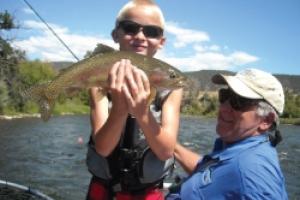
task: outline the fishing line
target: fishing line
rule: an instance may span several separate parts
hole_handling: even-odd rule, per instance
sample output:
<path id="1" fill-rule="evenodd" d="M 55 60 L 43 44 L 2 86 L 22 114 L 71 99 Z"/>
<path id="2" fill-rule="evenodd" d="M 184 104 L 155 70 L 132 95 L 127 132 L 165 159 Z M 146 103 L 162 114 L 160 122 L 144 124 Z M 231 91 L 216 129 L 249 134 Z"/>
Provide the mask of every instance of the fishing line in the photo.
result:
<path id="1" fill-rule="evenodd" d="M 31 5 L 27 0 L 23 0 L 25 3 L 34 13 L 46 26 L 51 32 L 63 45 L 72 55 L 78 62 L 79 60 L 79 59 L 75 54 L 67 45 L 56 33 L 51 27 L 38 13 Z"/>

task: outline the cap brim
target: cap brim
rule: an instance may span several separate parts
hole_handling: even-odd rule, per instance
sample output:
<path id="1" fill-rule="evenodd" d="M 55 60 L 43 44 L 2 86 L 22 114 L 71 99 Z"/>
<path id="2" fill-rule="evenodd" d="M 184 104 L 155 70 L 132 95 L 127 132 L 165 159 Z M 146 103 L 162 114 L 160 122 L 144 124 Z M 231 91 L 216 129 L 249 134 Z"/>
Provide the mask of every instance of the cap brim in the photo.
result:
<path id="1" fill-rule="evenodd" d="M 263 99 L 263 97 L 254 91 L 243 82 L 241 80 L 234 76 L 228 76 L 220 74 L 217 74 L 212 77 L 212 82 L 216 84 L 224 85 L 228 85 L 235 93 L 243 97 L 251 99 Z"/>

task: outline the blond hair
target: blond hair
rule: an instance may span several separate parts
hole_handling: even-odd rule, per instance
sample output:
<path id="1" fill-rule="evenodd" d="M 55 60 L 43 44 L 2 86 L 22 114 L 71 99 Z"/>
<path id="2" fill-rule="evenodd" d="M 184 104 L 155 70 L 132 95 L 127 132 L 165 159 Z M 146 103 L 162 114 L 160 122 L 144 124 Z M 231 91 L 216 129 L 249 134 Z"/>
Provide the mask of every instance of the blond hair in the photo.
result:
<path id="1" fill-rule="evenodd" d="M 163 29 L 165 25 L 165 20 L 162 12 L 159 6 L 152 0 L 132 0 L 125 4 L 120 10 L 118 14 L 116 19 L 116 23 L 117 23 L 122 20 L 125 19 L 129 11 L 130 10 L 139 7 L 148 7 L 146 8 L 153 12 L 157 13 L 162 27 Z"/>

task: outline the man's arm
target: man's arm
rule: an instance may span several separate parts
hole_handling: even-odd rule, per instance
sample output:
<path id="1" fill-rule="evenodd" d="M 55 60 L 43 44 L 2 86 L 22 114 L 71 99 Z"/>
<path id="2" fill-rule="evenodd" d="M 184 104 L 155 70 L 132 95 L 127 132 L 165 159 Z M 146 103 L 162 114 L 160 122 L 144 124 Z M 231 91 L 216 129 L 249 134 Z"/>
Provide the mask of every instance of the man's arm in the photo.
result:
<path id="1" fill-rule="evenodd" d="M 193 152 L 185 147 L 178 143 L 177 143 L 175 147 L 175 157 L 176 159 L 185 171 L 189 174 L 191 174 L 195 168 L 200 159 L 202 159 L 202 156 Z"/>

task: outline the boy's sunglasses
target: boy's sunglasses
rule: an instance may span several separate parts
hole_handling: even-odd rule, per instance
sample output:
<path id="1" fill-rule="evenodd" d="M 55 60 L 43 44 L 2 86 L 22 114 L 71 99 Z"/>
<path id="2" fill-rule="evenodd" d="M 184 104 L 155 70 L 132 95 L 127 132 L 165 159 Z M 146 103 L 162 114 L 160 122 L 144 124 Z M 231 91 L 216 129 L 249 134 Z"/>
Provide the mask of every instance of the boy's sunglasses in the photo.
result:
<path id="1" fill-rule="evenodd" d="M 234 93 L 232 90 L 223 88 L 219 90 L 219 102 L 222 104 L 226 102 L 227 101 L 229 101 L 230 106 L 235 110 L 237 111 L 241 111 L 246 110 L 252 106 L 257 105 L 258 101 L 257 99 L 250 99 L 244 98 Z"/>
<path id="2" fill-rule="evenodd" d="M 135 35 L 141 30 L 142 27 L 142 31 L 145 36 L 149 38 L 158 38 L 162 36 L 163 34 L 163 30 L 161 27 L 153 25 L 142 25 L 132 21 L 128 20 L 125 20 L 118 22 L 117 28 L 120 28 L 126 33 L 124 34 Z"/>

